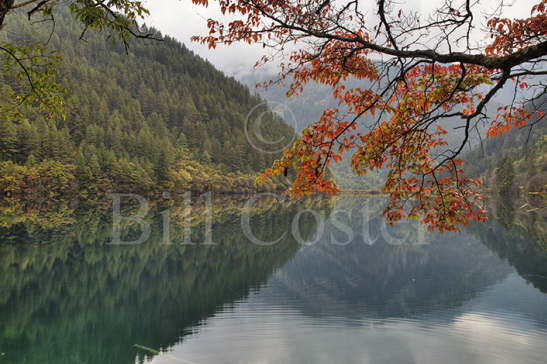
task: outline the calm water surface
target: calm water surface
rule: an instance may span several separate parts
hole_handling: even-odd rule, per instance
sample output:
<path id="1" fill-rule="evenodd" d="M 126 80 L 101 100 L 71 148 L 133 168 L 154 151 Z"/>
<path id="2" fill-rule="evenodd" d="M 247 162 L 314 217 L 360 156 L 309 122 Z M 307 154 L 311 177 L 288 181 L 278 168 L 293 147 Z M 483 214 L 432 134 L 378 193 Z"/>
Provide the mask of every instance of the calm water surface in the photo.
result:
<path id="1" fill-rule="evenodd" d="M 27 221 L 4 224 L 0 249 L 0 363 L 117 363 L 213 363 L 547 363 L 547 255 L 536 239 L 517 229 L 508 230 L 493 222 L 472 227 L 459 234 L 429 234 L 411 223 L 388 229 L 377 215 L 382 206 L 376 199 L 340 198 L 334 206 L 279 205 L 253 213 L 250 225 L 253 235 L 263 241 L 280 239 L 275 245 L 253 245 L 242 231 L 240 215 L 234 212 L 215 218 L 212 229 L 215 245 L 183 245 L 182 229 L 173 224 L 170 245 L 162 245 L 160 219 L 154 220 L 150 240 L 138 246 L 107 246 L 111 233 L 111 216 L 85 215 L 61 226 Z M 203 240 L 205 227 L 197 223 L 192 232 L 193 242 Z M 310 212 L 297 214 L 306 208 L 316 211 L 326 223 L 318 224 Z M 124 232 L 128 237 L 136 233 L 129 227 Z M 135 343 L 151 349 L 136 348 Z"/>

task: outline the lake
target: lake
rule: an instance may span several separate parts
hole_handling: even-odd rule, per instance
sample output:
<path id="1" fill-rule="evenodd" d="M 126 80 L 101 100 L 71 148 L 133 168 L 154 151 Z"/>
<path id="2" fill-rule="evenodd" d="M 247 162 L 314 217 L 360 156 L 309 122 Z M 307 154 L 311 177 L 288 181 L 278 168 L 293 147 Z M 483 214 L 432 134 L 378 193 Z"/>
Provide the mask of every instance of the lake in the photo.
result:
<path id="1" fill-rule="evenodd" d="M 5 219 L 0 226 L 0 363 L 88 363 L 92 364 L 169 363 L 215 364 L 220 363 L 444 363 L 546 363 L 547 353 L 547 251 L 540 247 L 545 241 L 519 227 L 506 228 L 494 221 L 471 226 L 458 233 L 432 233 L 411 222 L 387 227 L 379 215 L 384 205 L 380 197 L 346 196 L 331 200 L 296 203 L 254 201 L 250 211 L 232 206 L 213 211 L 210 216 L 198 207 L 191 217 L 186 209 L 170 209 L 169 239 L 165 239 L 166 214 L 150 214 L 150 237 L 138 245 L 112 245 L 112 212 L 86 212 L 75 216 Z M 141 234 L 139 224 L 123 223 L 120 234 L 126 242 Z"/>

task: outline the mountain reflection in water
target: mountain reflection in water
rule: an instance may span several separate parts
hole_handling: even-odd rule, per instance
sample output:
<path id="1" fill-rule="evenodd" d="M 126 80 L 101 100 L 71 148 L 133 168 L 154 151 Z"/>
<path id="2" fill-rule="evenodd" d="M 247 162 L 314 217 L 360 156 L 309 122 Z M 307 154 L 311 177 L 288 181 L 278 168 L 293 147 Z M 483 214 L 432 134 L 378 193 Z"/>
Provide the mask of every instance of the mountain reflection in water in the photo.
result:
<path id="1" fill-rule="evenodd" d="M 138 246 L 106 246 L 111 230 L 111 216 L 91 215 L 77 217 L 72 224 L 51 228 L 23 221 L 1 228 L 4 243 L 0 245 L 0 354 L 0 363 L 132 363 L 144 361 L 155 363 L 440 363 L 544 363 L 547 353 L 547 253 L 523 234 L 509 232 L 493 222 L 470 227 L 462 233 L 439 234 L 428 233 L 412 223 L 387 228 L 378 214 L 382 207 L 381 199 L 355 196 L 336 199 L 335 204 L 307 205 L 278 203 L 254 210 L 250 225 L 255 236 L 262 240 L 282 240 L 270 246 L 253 245 L 241 229 L 241 218 L 237 210 L 215 216 L 212 232 L 216 245 L 181 245 L 182 227 L 174 225 L 171 237 L 173 245 L 162 245 L 160 219 L 155 219 L 150 240 Z M 291 232 L 295 216 L 306 207 L 319 213 L 300 213 L 297 239 Z M 340 209 L 336 219 L 351 228 L 351 235 L 327 218 Z M 193 238 L 199 242 L 204 229 L 199 220 L 193 228 Z M 157 355 L 134 347 L 134 343 L 162 351 Z M 323 216 L 324 225 L 318 226 L 316 216 Z"/>

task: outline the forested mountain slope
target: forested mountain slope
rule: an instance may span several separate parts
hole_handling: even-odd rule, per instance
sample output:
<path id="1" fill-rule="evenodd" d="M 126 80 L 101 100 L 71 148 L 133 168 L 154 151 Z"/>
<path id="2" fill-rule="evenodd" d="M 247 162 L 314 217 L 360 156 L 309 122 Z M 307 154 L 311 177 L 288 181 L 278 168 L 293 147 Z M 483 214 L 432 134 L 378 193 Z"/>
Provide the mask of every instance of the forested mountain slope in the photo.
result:
<path id="1" fill-rule="evenodd" d="M 522 230 L 537 237 L 545 246 L 547 233 L 544 228 L 547 223 L 547 129 L 545 117 L 534 116 L 526 127 L 514 129 L 498 137 L 488 138 L 479 146 L 464 157 L 468 163 L 466 171 L 475 176 L 483 178 L 485 189 L 491 191 L 489 204 L 494 214 L 506 228 L 519 226 Z M 529 110 L 539 110 L 547 114 L 547 96 L 543 95 L 541 98 L 534 100 L 534 105 L 528 105 Z"/>
<path id="2" fill-rule="evenodd" d="M 55 29 L 51 22 L 30 23 L 24 14 L 12 16 L 0 36 L 18 43 L 45 41 L 51 36 L 47 47 L 60 51 L 64 58 L 59 68 L 60 81 L 67 90 L 67 104 L 68 116 L 66 120 L 47 121 L 34 109 L 25 110 L 25 117 L 17 120 L 7 120 L 0 115 L 0 182 L 2 194 L 11 196 L 46 185 L 52 193 L 76 192 L 87 197 L 109 191 L 146 193 L 154 190 L 194 188 L 200 190 L 211 188 L 211 183 L 222 185 L 223 189 L 249 188 L 254 180 L 250 175 L 270 165 L 276 156 L 256 150 L 247 140 L 244 124 L 248 112 L 263 101 L 251 94 L 247 88 L 232 78 L 227 77 L 174 39 L 156 34 L 162 40 L 135 39 L 131 41 L 127 53 L 123 45 L 89 31 L 81 41 L 82 27 L 63 11 L 55 14 Z M 293 130 L 273 114 L 267 113 L 260 130 L 264 139 L 285 141 L 293 135 Z M 7 78 L 0 83 L 0 102 L 13 84 Z"/>
<path id="3" fill-rule="evenodd" d="M 516 161 L 524 158 L 530 163 L 526 163 L 521 168 L 528 168 L 532 174 L 539 172 L 544 167 L 541 165 L 534 165 L 534 161 L 539 162 L 546 152 L 545 148 L 544 137 L 547 131 L 546 117 L 540 118 L 535 114 L 528 124 L 521 128 L 517 128 L 509 131 L 502 136 L 487 138 L 471 152 L 467 153 L 466 158 L 470 166 L 467 170 L 473 174 L 478 175 L 488 170 L 495 168 L 496 164 L 506 157 L 508 157 Z M 547 115 L 547 95 L 543 95 L 541 98 L 534 100 L 534 105 L 528 105 L 528 110 L 539 110 Z"/>

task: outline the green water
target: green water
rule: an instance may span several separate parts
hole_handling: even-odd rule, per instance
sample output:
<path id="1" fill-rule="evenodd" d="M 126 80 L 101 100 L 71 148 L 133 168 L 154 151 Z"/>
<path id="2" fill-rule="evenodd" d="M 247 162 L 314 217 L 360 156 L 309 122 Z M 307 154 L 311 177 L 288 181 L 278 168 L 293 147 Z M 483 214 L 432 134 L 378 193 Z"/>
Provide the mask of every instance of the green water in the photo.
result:
<path id="1" fill-rule="evenodd" d="M 253 244 L 242 228 L 241 215 L 236 210 L 213 217 L 212 229 L 213 244 L 203 244 L 204 224 L 196 224 L 192 229 L 193 245 L 183 244 L 182 230 L 173 222 L 170 245 L 162 244 L 162 220 L 154 218 L 150 240 L 135 246 L 109 246 L 112 233 L 112 214 L 88 213 L 61 224 L 27 221 L 4 223 L 1 231 L 0 258 L 0 363 L 66 363 L 121 364 L 141 362 L 160 363 L 480 363 L 544 363 L 547 356 L 547 253 L 525 234 L 508 231 L 494 222 L 471 227 L 458 234 L 433 234 L 409 224 L 389 229 L 377 215 L 380 202 L 370 198 L 343 198 L 328 207 L 280 203 L 252 214 L 249 225 L 254 236 L 262 241 L 282 239 L 273 245 Z M 337 210 L 342 227 L 327 217 Z M 310 211 L 298 214 L 306 208 L 317 212 L 315 218 Z M 124 229 L 125 237 L 137 232 Z"/>

